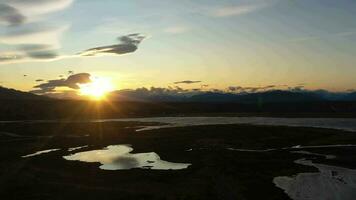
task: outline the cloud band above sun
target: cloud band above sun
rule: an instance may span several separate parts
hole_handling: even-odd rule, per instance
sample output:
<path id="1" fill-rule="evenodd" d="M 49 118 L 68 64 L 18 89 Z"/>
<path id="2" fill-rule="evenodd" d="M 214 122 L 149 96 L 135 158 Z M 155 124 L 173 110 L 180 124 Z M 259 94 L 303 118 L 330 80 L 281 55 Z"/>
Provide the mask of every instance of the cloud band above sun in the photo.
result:
<path id="1" fill-rule="evenodd" d="M 119 37 L 118 39 L 120 43 L 118 44 L 105 46 L 101 46 L 93 48 L 88 49 L 80 53 L 79 54 L 79 55 L 84 56 L 89 56 L 108 55 L 108 54 L 115 55 L 120 55 L 134 52 L 138 49 L 138 45 L 147 37 L 143 35 L 138 33 L 133 33 L 135 34 L 131 34 Z"/>
<path id="2" fill-rule="evenodd" d="M 9 52 L 0 52 L 0 64 L 3 63 L 26 62 L 33 61 L 40 61 L 38 60 L 48 61 L 73 58 L 84 57 L 91 57 L 109 55 L 121 55 L 131 53 L 137 51 L 139 44 L 147 37 L 143 35 L 138 33 L 134 33 L 118 37 L 120 43 L 112 45 L 102 46 L 91 48 L 81 52 L 75 55 L 61 55 L 56 52 L 53 48 L 53 44 L 46 44 L 45 42 L 39 43 L 33 43 L 19 42 L 15 37 L 13 38 L 17 51 Z M 51 38 L 55 38 L 57 36 L 52 35 Z M 26 34 L 25 37 L 29 37 Z M 0 41 L 1 43 L 1 36 Z M 6 41 L 9 42 L 9 40 Z M 22 38 L 17 38 L 18 39 Z"/>
<path id="3" fill-rule="evenodd" d="M 0 5 L 0 45 L 6 45 L 12 50 L 4 50 L 0 51 L 0 63 L 9 63 L 29 61 L 50 60 L 59 57 L 58 51 L 61 47 L 60 40 L 62 36 L 69 28 L 69 24 L 61 24 L 51 21 L 48 15 L 64 9 L 70 6 L 73 2 L 73 0 L 1 0 Z"/>

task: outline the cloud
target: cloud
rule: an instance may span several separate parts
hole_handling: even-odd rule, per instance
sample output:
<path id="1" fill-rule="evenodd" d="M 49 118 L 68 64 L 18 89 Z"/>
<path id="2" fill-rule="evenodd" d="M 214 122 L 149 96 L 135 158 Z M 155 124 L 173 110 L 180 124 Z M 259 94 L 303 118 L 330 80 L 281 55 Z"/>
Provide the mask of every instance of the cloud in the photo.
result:
<path id="1" fill-rule="evenodd" d="M 52 48 L 52 46 L 47 44 L 22 44 L 24 45 L 19 45 L 17 48 L 22 51 L 30 52 L 37 51 L 42 51 L 47 50 Z"/>
<path id="2" fill-rule="evenodd" d="M 242 90 L 243 88 L 239 86 L 230 86 L 226 89 L 229 91 L 234 92 Z"/>
<path id="3" fill-rule="evenodd" d="M 264 3 L 257 3 L 255 4 L 236 5 L 233 6 L 231 5 L 217 8 L 212 11 L 212 15 L 216 17 L 226 17 L 237 16 L 250 13 L 258 10 L 265 7 L 268 4 Z"/>
<path id="4" fill-rule="evenodd" d="M 15 26 L 24 23 L 26 19 L 26 17 L 20 13 L 17 9 L 11 6 L 6 4 L 0 3 L 0 23 L 5 23 L 3 24 L 8 25 Z"/>
<path id="5" fill-rule="evenodd" d="M 256 87 L 250 87 L 234 86 L 229 86 L 226 90 L 228 91 L 226 92 L 241 93 L 250 93 L 266 91 L 275 89 L 281 86 L 273 85 L 266 85 L 268 86 Z"/>
<path id="6" fill-rule="evenodd" d="M 220 8 L 215 11 L 214 12 L 214 16 L 219 17 L 223 17 L 234 16 L 248 13 L 253 11 L 257 9 L 255 6 L 235 6 L 233 7 L 226 7 Z"/>
<path id="7" fill-rule="evenodd" d="M 12 50 L 11 51 L 0 52 L 0 63 L 9 63 L 29 61 L 52 60 L 58 57 L 57 50 L 61 48 L 60 41 L 62 34 L 70 27 L 67 25 L 55 25 L 53 21 L 46 20 L 46 15 L 63 9 L 71 5 L 74 0 L 1 0 L 0 7 L 0 44 L 6 44 L 11 49 L 16 49 L 16 51 Z"/>
<path id="8" fill-rule="evenodd" d="M 45 80 L 41 79 L 37 79 L 34 81 L 39 82 L 43 82 Z"/>
<path id="9" fill-rule="evenodd" d="M 21 53 L 17 52 L 13 52 L 9 51 L 10 52 L 0 52 L 0 63 L 10 62 L 20 60 L 26 57 L 25 56 L 25 55 Z"/>
<path id="10" fill-rule="evenodd" d="M 56 52 L 52 51 L 37 51 L 35 52 L 28 52 L 27 55 L 28 57 L 38 59 L 53 59 L 59 56 L 58 55 Z"/>
<path id="11" fill-rule="evenodd" d="M 116 55 L 120 55 L 134 52 L 137 50 L 138 46 L 146 37 L 140 34 L 136 33 L 119 37 L 118 39 L 121 43 L 117 45 L 104 46 L 100 47 L 92 48 L 75 55 L 61 55 L 57 53 L 57 48 L 52 44 L 46 44 L 45 41 L 41 43 L 30 43 L 30 38 L 28 39 L 28 43 L 18 42 L 14 37 L 14 45 L 18 51 L 7 51 L 0 52 L 0 64 L 9 63 L 13 63 L 35 61 L 49 61 L 80 57 L 81 56 L 96 56 L 110 54 Z M 28 33 L 25 33 L 26 37 L 28 37 Z M 69 71 L 69 74 L 74 72 L 73 71 Z M 0 44 L 1 42 L 1 35 L 0 37 Z"/>
<path id="12" fill-rule="evenodd" d="M 153 87 L 149 88 L 141 87 L 143 88 L 131 89 L 127 89 L 115 91 L 111 93 L 109 97 L 113 99 L 123 100 L 130 101 L 150 101 L 154 100 L 163 101 L 173 101 L 178 100 L 197 93 L 196 91 L 183 89 L 179 87 L 167 87 L 169 88 Z"/>
<path id="13" fill-rule="evenodd" d="M 13 28 L 6 33 L 0 35 L 0 43 L 12 45 L 29 45 L 33 44 L 42 45 L 49 45 L 53 48 L 57 48 L 61 46 L 59 41 L 64 32 L 70 27 L 66 26 L 50 26 L 39 24 L 27 24 L 29 25 L 24 25 L 20 27 Z"/>
<path id="14" fill-rule="evenodd" d="M 45 83 L 43 83 L 35 86 L 33 87 L 37 89 L 32 91 L 31 92 L 39 94 L 43 94 L 55 92 L 55 89 L 58 87 L 63 87 L 77 90 L 78 89 L 80 88 L 78 84 L 83 84 L 92 82 L 91 81 L 90 76 L 92 76 L 88 73 L 80 73 L 72 75 L 65 79 L 65 78 L 50 80 L 49 80 Z"/>
<path id="15" fill-rule="evenodd" d="M 174 84 L 189 84 L 200 83 L 203 81 L 195 81 L 189 80 L 186 80 L 182 81 L 174 82 Z"/>
<path id="16" fill-rule="evenodd" d="M 66 8 L 72 4 L 74 0 L 1 0 L 6 4 L 14 7 L 17 9 L 26 16 L 33 17 L 34 17 L 54 12 L 62 10 Z"/>
<path id="17" fill-rule="evenodd" d="M 60 46 L 59 39 L 64 32 L 69 27 L 44 27 L 36 25 L 37 26 L 23 26 L 19 28 L 15 28 L 6 34 L 0 35 L 0 43 L 7 44 L 11 46 L 17 50 L 9 52 L 0 52 L 0 63 L 11 63 L 29 61 L 45 61 L 57 59 L 61 58 L 57 51 Z M 64 58 L 65 56 L 61 56 Z"/>
<path id="18" fill-rule="evenodd" d="M 78 54 L 81 56 L 94 56 L 111 54 L 114 55 L 120 55 L 134 52 L 138 49 L 138 45 L 147 37 L 137 33 L 133 34 L 131 34 L 119 37 L 118 39 L 120 43 L 120 44 L 106 46 L 102 46 L 88 49 Z"/>

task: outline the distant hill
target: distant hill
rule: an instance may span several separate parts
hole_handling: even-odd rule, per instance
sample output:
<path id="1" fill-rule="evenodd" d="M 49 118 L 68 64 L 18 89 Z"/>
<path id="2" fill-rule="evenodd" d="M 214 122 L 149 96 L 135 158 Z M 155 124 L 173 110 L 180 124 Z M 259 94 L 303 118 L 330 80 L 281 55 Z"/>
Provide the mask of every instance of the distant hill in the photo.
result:
<path id="1" fill-rule="evenodd" d="M 214 93 L 205 93 L 193 96 L 188 99 L 188 101 L 213 102 L 227 102 L 250 103 L 271 103 L 286 102 L 284 103 L 293 102 L 313 102 L 326 100 L 319 95 L 312 93 L 306 93 L 287 91 L 277 90 L 273 90 L 275 91 L 270 91 L 254 93 L 238 94 Z"/>
<path id="2" fill-rule="evenodd" d="M 100 103 L 82 100 L 66 99 L 57 99 L 43 96 L 39 96 L 31 93 L 0 87 L 0 120 L 23 120 L 46 119 L 81 119 L 104 118 L 133 117 L 197 115 L 223 115 L 227 113 L 239 113 L 256 116 L 323 116 L 356 117 L 356 93 L 328 93 L 324 91 L 283 91 L 279 90 L 250 93 L 228 93 L 217 91 L 196 91 L 188 93 L 174 92 L 167 90 L 134 90 L 118 91 L 114 92 L 114 96 L 110 96 L 111 101 L 104 101 Z"/>
<path id="3" fill-rule="evenodd" d="M 351 92 L 353 93 L 350 93 L 346 95 L 345 96 L 343 99 L 343 100 L 348 101 L 356 101 L 356 92 Z"/>
<path id="4" fill-rule="evenodd" d="M 49 100 L 50 98 L 48 97 L 36 95 L 28 92 L 25 92 L 17 90 L 6 88 L 0 86 L 0 100 Z"/>
<path id="5" fill-rule="evenodd" d="M 197 102 L 206 103 L 211 102 L 230 103 L 234 102 L 235 103 L 256 104 L 265 103 L 279 103 L 281 102 L 286 103 L 309 102 L 314 102 L 327 101 L 332 100 L 327 98 L 320 94 L 313 92 L 301 92 L 278 90 L 274 90 L 262 92 L 248 93 L 237 93 L 215 92 L 211 91 L 205 92 L 182 93 L 162 92 L 154 92 L 144 91 L 146 92 L 132 90 L 130 91 L 119 91 L 115 92 L 111 99 L 122 101 L 132 101 L 155 102 Z M 344 96 L 342 100 L 348 100 L 353 98 Z"/>

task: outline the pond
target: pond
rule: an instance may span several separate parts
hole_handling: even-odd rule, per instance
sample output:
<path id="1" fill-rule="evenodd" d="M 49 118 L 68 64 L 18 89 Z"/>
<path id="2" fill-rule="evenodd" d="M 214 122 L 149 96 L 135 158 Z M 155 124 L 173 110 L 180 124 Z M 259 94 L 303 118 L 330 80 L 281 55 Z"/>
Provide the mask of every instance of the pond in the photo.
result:
<path id="1" fill-rule="evenodd" d="M 281 188 L 287 193 L 289 197 L 295 200 L 324 200 L 328 199 L 337 200 L 354 200 L 356 196 L 356 170 L 322 164 L 313 163 L 311 160 L 301 159 L 294 162 L 297 164 L 311 166 L 317 168 L 319 172 L 307 173 L 300 173 L 296 175 L 291 177 L 285 176 L 275 177 L 273 181 L 277 187 Z"/>
<path id="2" fill-rule="evenodd" d="M 100 169 L 107 170 L 126 170 L 136 168 L 158 170 L 176 170 L 185 169 L 192 164 L 184 163 L 176 163 L 165 161 L 160 159 L 159 155 L 153 152 L 145 153 L 130 153 L 134 149 L 129 145 L 112 145 L 103 149 L 97 150 L 86 151 L 73 154 L 62 157 L 65 159 L 71 161 L 79 161 L 93 163 L 100 163 Z"/>

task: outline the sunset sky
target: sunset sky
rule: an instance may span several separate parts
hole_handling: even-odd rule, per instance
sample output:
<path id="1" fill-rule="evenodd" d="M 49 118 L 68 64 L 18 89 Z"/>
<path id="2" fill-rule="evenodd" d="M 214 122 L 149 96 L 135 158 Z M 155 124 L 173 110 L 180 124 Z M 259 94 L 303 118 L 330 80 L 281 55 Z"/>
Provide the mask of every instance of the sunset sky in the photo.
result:
<path id="1" fill-rule="evenodd" d="M 34 90 L 34 86 L 48 81 L 67 77 L 71 74 L 88 73 L 95 77 L 104 77 L 112 82 L 115 89 L 146 87 L 166 87 L 174 85 L 174 82 L 189 80 L 202 82 L 179 84 L 184 88 L 192 88 L 207 85 L 211 88 L 222 89 L 232 86 L 259 87 L 274 85 L 295 87 L 302 84 L 307 89 L 325 89 L 333 91 L 344 91 L 356 88 L 356 0 L 178 0 L 0 0 L 0 85 L 27 91 Z"/>

